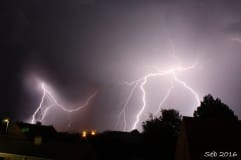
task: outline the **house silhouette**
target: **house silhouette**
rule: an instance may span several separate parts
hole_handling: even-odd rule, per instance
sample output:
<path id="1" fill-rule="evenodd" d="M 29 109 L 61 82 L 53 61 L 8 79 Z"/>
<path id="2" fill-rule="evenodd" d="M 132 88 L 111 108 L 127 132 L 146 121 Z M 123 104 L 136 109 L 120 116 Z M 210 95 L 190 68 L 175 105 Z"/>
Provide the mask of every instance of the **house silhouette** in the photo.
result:
<path id="1" fill-rule="evenodd" d="M 187 117 L 183 117 L 183 122 L 181 126 L 181 132 L 177 142 L 175 158 L 177 160 L 193 160 L 216 159 L 218 160 L 223 159 L 231 159 L 233 160 L 240 159 L 241 155 L 241 121 L 236 121 L 236 122 L 223 119 L 213 119 L 215 118 L 202 119 Z"/>

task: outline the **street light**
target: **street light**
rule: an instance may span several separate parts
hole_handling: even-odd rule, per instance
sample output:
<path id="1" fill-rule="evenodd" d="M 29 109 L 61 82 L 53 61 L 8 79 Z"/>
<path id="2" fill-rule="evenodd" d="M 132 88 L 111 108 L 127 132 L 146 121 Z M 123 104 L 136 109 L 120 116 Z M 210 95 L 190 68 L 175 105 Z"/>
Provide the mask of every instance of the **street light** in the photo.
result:
<path id="1" fill-rule="evenodd" d="M 8 118 L 6 118 L 1 121 L 6 124 L 6 129 L 5 131 L 7 134 L 8 128 L 10 121 Z"/>

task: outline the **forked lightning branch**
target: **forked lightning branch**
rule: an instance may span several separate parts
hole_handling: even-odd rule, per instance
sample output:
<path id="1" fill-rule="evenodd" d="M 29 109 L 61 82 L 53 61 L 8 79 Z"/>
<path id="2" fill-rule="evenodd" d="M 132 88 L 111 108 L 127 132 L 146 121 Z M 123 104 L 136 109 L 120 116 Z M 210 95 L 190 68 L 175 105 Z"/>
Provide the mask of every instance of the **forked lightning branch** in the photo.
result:
<path id="1" fill-rule="evenodd" d="M 41 88 L 43 93 L 41 100 L 38 107 L 37 108 L 34 112 L 32 116 L 32 117 L 31 123 L 34 123 L 38 121 L 41 122 L 46 118 L 46 116 L 50 110 L 51 108 L 55 107 L 61 109 L 62 111 L 71 113 L 72 112 L 76 112 L 88 106 L 92 99 L 96 96 L 97 92 L 97 91 L 93 93 L 93 94 L 89 96 L 83 105 L 77 106 L 66 106 L 58 102 L 55 96 L 50 90 L 46 84 L 42 82 L 41 84 Z M 44 102 L 47 101 L 51 104 L 45 105 L 44 106 Z"/>
<path id="2" fill-rule="evenodd" d="M 170 85 L 165 95 L 161 100 L 158 106 L 157 107 L 155 114 L 157 114 L 161 109 L 169 97 L 173 89 L 175 88 L 173 82 L 177 83 L 183 86 L 185 90 L 191 93 L 196 102 L 196 106 L 199 106 L 200 102 L 200 99 L 198 93 L 190 86 L 184 81 L 179 78 L 178 79 L 177 73 L 179 73 L 194 69 L 197 65 L 197 63 L 194 63 L 196 64 L 190 66 L 184 67 L 177 67 L 166 70 L 162 70 L 158 68 L 154 67 L 153 67 L 156 71 L 151 73 L 147 74 L 139 79 L 129 82 L 125 82 L 125 84 L 131 87 L 130 93 L 129 94 L 119 115 L 117 124 L 120 124 L 123 119 L 123 129 L 121 130 L 127 130 L 126 110 L 127 110 L 128 105 L 132 99 L 133 95 L 137 91 L 141 93 L 141 95 L 140 100 L 142 105 L 139 108 L 136 113 L 135 120 L 131 126 L 131 130 L 136 129 L 138 124 L 140 123 L 140 119 L 144 112 L 147 107 L 147 98 L 146 85 L 149 83 L 150 79 L 156 78 L 160 78 L 166 76 L 167 76 L 171 77 L 170 81 Z"/>

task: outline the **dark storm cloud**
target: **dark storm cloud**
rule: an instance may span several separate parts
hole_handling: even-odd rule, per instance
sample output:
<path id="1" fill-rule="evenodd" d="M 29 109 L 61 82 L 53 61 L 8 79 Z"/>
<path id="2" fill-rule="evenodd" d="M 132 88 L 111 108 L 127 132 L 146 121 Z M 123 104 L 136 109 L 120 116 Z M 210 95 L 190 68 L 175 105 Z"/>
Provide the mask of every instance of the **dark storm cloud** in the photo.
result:
<path id="1" fill-rule="evenodd" d="M 5 55 L 1 62 L 5 79 L 0 80 L 2 84 L 8 84 L 3 87 L 9 94 L 1 93 L 7 108 L 0 111 L 22 120 L 31 115 L 38 104 L 41 94 L 36 86 L 36 82 L 31 82 L 33 77 L 42 79 L 53 88 L 66 103 L 76 104 L 83 100 L 95 90 L 99 91 L 98 95 L 92 105 L 85 111 L 67 115 L 59 111 L 53 111 L 57 114 L 48 117 L 48 123 L 54 123 L 58 129 L 66 129 L 66 124 L 73 120 L 72 129 L 78 129 L 84 127 L 96 128 L 101 130 L 113 128 L 119 112 L 129 91 L 128 87 L 119 84 L 125 81 L 134 80 L 149 72 L 145 67 L 150 65 L 165 67 L 173 61 L 171 55 L 171 40 L 177 52 L 177 56 L 181 62 L 191 64 L 198 56 L 200 68 L 192 72 L 190 76 L 182 76 L 185 80 L 199 92 L 200 96 L 210 93 L 218 96 L 235 109 L 236 112 L 241 113 L 239 100 L 241 93 L 236 89 L 240 87 L 241 74 L 239 70 L 240 45 L 228 40 L 231 38 L 240 36 L 241 2 L 234 0 L 206 0 L 202 1 L 194 0 L 126 0 L 122 1 L 112 0 L 73 0 L 69 1 L 59 0 L 46 1 L 42 0 L 29 1 L 25 0 L 6 4 L 1 11 L 1 31 L 3 35 L 1 39 L 2 44 L 1 51 Z M 141 105 L 136 101 L 128 108 L 128 122 L 132 123 L 137 109 Z M 185 105 L 170 102 L 168 105 L 186 112 Z M 138 100 L 139 93 L 134 100 Z M 178 100 L 178 96 L 172 98 Z"/>

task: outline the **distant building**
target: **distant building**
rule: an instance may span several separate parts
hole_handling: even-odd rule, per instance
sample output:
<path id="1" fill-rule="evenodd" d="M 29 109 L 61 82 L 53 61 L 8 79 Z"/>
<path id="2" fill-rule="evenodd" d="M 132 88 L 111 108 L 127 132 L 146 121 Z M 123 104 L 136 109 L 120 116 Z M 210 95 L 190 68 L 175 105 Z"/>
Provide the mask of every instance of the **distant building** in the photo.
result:
<path id="1" fill-rule="evenodd" d="M 175 158 L 177 160 L 196 160 L 215 159 L 219 160 L 220 159 L 230 159 L 235 160 L 241 158 L 241 121 L 235 122 L 213 119 L 199 119 L 188 117 L 184 117 L 180 135 L 178 139 Z"/>
<path id="2" fill-rule="evenodd" d="M 30 124 L 21 122 L 17 122 L 11 124 L 8 129 L 8 133 L 9 135 L 13 135 L 19 137 L 21 137 L 33 142 L 37 140 L 35 139 L 41 139 L 41 143 L 43 141 L 47 142 L 55 140 L 57 133 L 53 126 L 49 126 L 41 125 L 42 124 L 38 122 L 37 124 Z"/>
<path id="3" fill-rule="evenodd" d="M 45 151 L 48 149 L 43 142 L 43 141 L 47 142 L 50 138 L 53 138 L 56 134 L 57 133 L 53 127 L 51 126 L 47 126 L 37 125 L 22 123 L 10 123 L 7 129 L 4 124 L 1 124 L 0 145 L 0 160 L 48 160 L 53 159 L 53 158 L 50 153 Z"/>
<path id="4" fill-rule="evenodd" d="M 1 131 L 0 134 L 0 160 L 63 160 L 82 159 L 86 159 L 91 156 L 90 152 L 92 151 L 89 145 L 80 141 L 81 136 L 76 134 L 60 133 L 56 132 L 53 126 L 46 126 L 39 124 L 41 123 L 35 124 L 19 123 L 10 123 L 7 129 L 6 125 L 2 123 L 0 126 Z"/>

